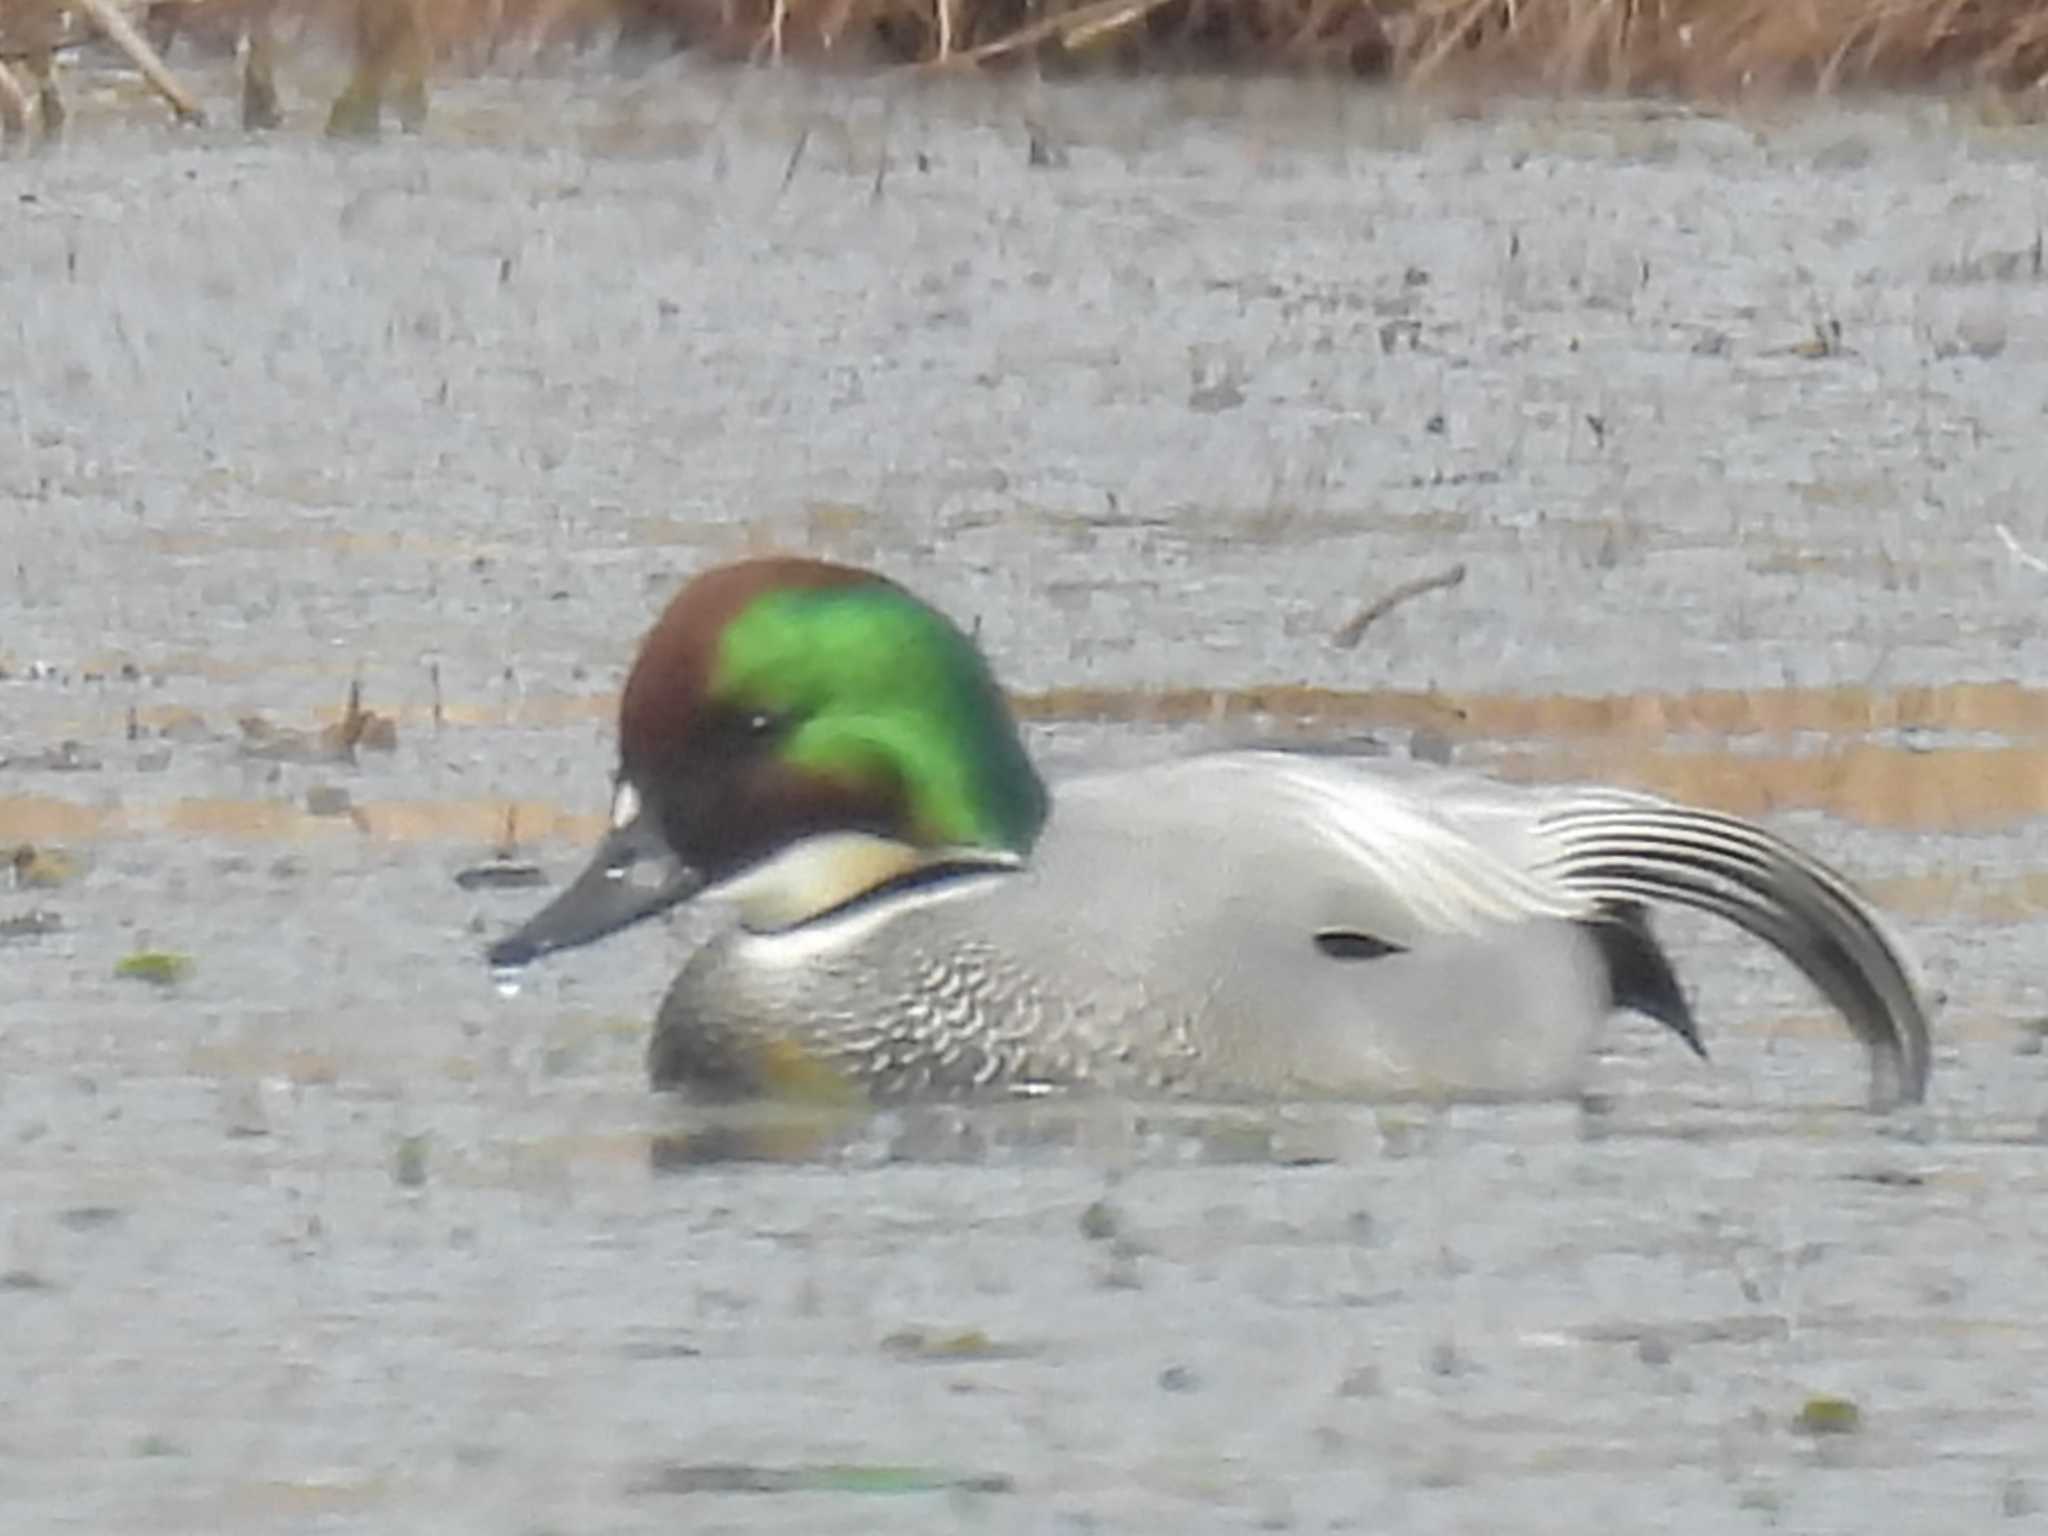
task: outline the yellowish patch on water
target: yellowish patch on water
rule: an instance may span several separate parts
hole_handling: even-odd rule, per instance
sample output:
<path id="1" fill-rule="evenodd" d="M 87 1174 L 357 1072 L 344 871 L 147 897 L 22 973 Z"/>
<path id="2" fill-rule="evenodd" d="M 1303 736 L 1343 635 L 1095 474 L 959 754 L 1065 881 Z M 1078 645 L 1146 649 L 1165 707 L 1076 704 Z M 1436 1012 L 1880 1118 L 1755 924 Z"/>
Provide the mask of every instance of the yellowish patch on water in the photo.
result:
<path id="1" fill-rule="evenodd" d="M 1588 779 L 1628 786 L 1748 817 L 1789 810 L 1817 810 L 1864 825 L 1921 831 L 1970 832 L 1995 829 L 2048 812 L 2048 748 L 2018 747 L 1917 752 L 1860 743 L 1808 756 L 1780 757 L 1714 752 L 1664 752 L 1623 742 L 1603 746 L 1510 755 L 1488 765 L 1507 777 L 1533 781 Z"/>
<path id="2" fill-rule="evenodd" d="M 1710 1052 L 1717 1037 L 1763 1040 L 1795 1040 L 1839 1043 L 1846 1049 L 1856 1049 L 1839 1014 L 1827 1010 L 1755 1011 L 1730 1011 L 1712 1006 L 1716 991 L 1712 977 L 1704 977 L 1698 987 Z M 1940 1010 L 1937 1023 L 1940 1042 L 1945 1046 L 1966 1043 L 2009 1043 L 2021 1037 L 2024 1029 L 2005 1014 L 1967 1014 Z"/>
<path id="3" fill-rule="evenodd" d="M 106 810 L 48 796 L 0 796 L 0 843 L 26 843 L 87 840 L 103 835 L 117 815 Z"/>
<path id="4" fill-rule="evenodd" d="M 460 801 L 376 801 L 352 805 L 345 816 L 312 814 L 300 800 L 188 797 L 155 804 L 102 809 L 44 796 L 0 797 L 0 845 L 89 842 L 138 832 L 165 831 L 232 841 L 293 843 L 366 835 L 383 842 L 494 845 L 511 825 L 521 842 L 549 840 L 580 846 L 594 843 L 605 831 L 606 818 L 600 814 L 566 810 L 546 802 L 487 799 Z"/>
<path id="5" fill-rule="evenodd" d="M 580 724 L 593 721 L 609 724 L 617 717 L 617 694 L 587 695 L 542 693 L 526 693 L 512 707 L 484 702 L 449 703 L 442 712 L 445 724 L 490 727 L 513 725 L 533 727 Z M 400 711 L 401 721 L 422 718 L 426 713 L 418 708 Z"/>
<path id="6" fill-rule="evenodd" d="M 401 555 L 410 558 L 453 561 L 503 557 L 510 547 L 500 541 L 452 540 L 414 530 L 366 530 L 340 522 L 311 526 L 274 526 L 238 523 L 211 526 L 146 529 L 139 536 L 140 545 L 149 552 L 182 557 L 205 555 L 228 551 L 321 551 L 347 555 Z M 302 483 L 266 487 L 273 498 L 307 507 L 347 511 L 351 503 L 345 498 L 328 499 L 319 488 Z M 213 488 L 242 494 L 247 490 L 225 475 L 215 475 Z"/>
<path id="7" fill-rule="evenodd" d="M 541 1167 L 554 1168 L 579 1165 L 643 1168 L 649 1163 L 652 1134 L 644 1131 L 567 1133 L 521 1140 L 512 1149 L 512 1157 L 521 1169 L 531 1171 Z"/>
<path id="8" fill-rule="evenodd" d="M 1849 737 L 1904 728 L 2017 738 L 2048 737 L 2048 691 L 2008 681 L 1878 690 L 1860 687 L 1652 692 L 1605 695 L 1484 693 L 1391 689 L 1343 689 L 1286 683 L 1223 688 L 1191 687 L 1139 688 L 1072 685 L 1010 696 L 1018 717 L 1031 722 L 1184 725 L 1254 722 L 1328 731 L 1425 726 L 1463 739 L 1646 738 L 1693 735 L 1733 738 L 1809 734 Z M 613 721 L 617 710 L 617 693 L 570 694 L 536 691 L 511 700 L 491 697 L 444 698 L 437 723 L 446 727 L 543 726 Z M 226 680 L 277 672 L 275 664 L 239 664 L 181 654 L 154 662 L 151 671 Z M 150 735 L 190 729 L 199 716 L 175 703 L 136 706 L 135 721 Z M 126 705 L 63 722 L 66 731 L 83 739 L 118 734 L 126 719 Z M 432 701 L 417 698 L 378 709 L 409 731 L 436 723 Z M 309 675 L 352 676 L 354 665 L 300 668 Z M 237 730 L 226 714 L 204 722 L 230 738 Z"/>
<path id="9" fill-rule="evenodd" d="M 314 816 L 294 802 L 221 798 L 187 798 L 163 805 L 155 819 L 164 830 L 197 836 L 264 841 L 303 841 L 347 835 L 348 825 L 343 819 Z"/>
<path id="10" fill-rule="evenodd" d="M 1228 725 L 1298 731 L 1305 740 L 1376 728 L 1427 728 L 1474 748 L 1505 746 L 1506 753 L 1470 752 L 1471 761 L 1524 781 L 1589 780 L 1629 785 L 1745 816 L 1811 809 L 1870 826 L 1919 831 L 1980 832 L 2048 814 L 2048 690 L 2005 681 L 1880 690 L 1842 687 L 1587 695 L 1460 694 L 1430 691 L 1329 689 L 1289 683 L 1226 689 L 1061 687 L 1014 697 L 1017 714 L 1030 721 Z M 345 815 L 312 816 L 299 799 L 194 798 L 106 809 L 48 795 L 0 796 L 0 842 L 80 842 L 137 831 L 162 830 L 235 840 L 291 842 L 364 835 L 386 842 L 496 845 L 510 825 L 521 844 L 548 841 L 587 846 L 603 832 L 603 817 L 542 802 L 386 800 L 354 803 Z M 609 718 L 616 696 L 557 694 L 446 703 L 440 719 L 449 728 L 560 723 Z M 2030 916 L 2045 904 L 2038 876 L 1987 888 L 1926 884 L 1907 897 L 1929 911 L 1963 904 L 1992 921 Z M 2001 744 L 1918 751 L 1865 738 L 1903 728 L 2000 738 Z M 192 728 L 192 714 L 175 703 L 138 708 L 136 720 L 147 733 Z M 427 722 L 428 705 L 397 711 L 409 730 Z M 1753 750 L 1798 738 L 1800 751 Z M 1713 744 L 1741 742 L 1753 751 L 1716 750 Z"/>
<path id="11" fill-rule="evenodd" d="M 342 1060 L 330 1051 L 301 1047 L 284 1047 L 253 1041 L 203 1043 L 194 1046 L 187 1056 L 187 1069 L 197 1076 L 221 1078 L 281 1078 L 300 1086 L 328 1086 L 340 1081 Z"/>
<path id="12" fill-rule="evenodd" d="M 451 841 L 490 844 L 501 837 L 509 822 L 520 840 L 558 840 L 580 845 L 596 843 L 608 826 L 603 814 L 571 812 L 541 801 L 492 799 L 469 801 L 381 801 L 356 804 L 350 818 L 363 832 L 381 841 L 414 843 Z"/>
<path id="13" fill-rule="evenodd" d="M 1908 916 L 1954 915 L 1990 923 L 2028 922 L 2048 911 L 2048 871 L 2029 871 L 2013 876 L 1991 876 L 1975 870 L 1943 870 L 1861 881 L 1863 889 L 1887 909 Z"/>
<path id="14" fill-rule="evenodd" d="M 1553 694 L 1478 694 L 1390 689 L 1346 690 L 1287 683 L 1246 687 L 1137 689 L 1065 686 L 1011 698 L 1021 719 L 1050 722 L 1140 722 L 1168 724 L 1255 720 L 1354 726 L 1425 726 L 1466 736 L 1499 739 L 1595 736 L 1659 737 L 1676 734 L 1737 736 L 1805 734 L 1851 735 L 1905 728 L 2024 736 L 2048 734 L 2048 690 L 2002 681 L 1877 690 L 1858 686 L 1593 695 Z"/>
<path id="15" fill-rule="evenodd" d="M 360 1511 L 386 1500 L 393 1492 L 391 1482 L 380 1476 L 339 1477 L 290 1481 L 277 1479 L 251 1481 L 227 1490 L 225 1499 L 235 1518 L 262 1517 L 301 1520 Z"/>
<path id="16" fill-rule="evenodd" d="M 1503 754 L 1485 759 L 1487 770 L 1523 782 L 1593 781 L 1631 787 L 1747 817 L 1794 810 L 1817 811 L 1868 826 L 1932 832 L 1983 832 L 2048 813 L 2048 748 L 2020 747 L 1917 752 L 1865 744 L 1799 758 L 1710 752 L 1665 752 L 1621 742 Z M 366 835 L 384 843 L 496 845 L 510 822 L 521 845 L 549 842 L 589 845 L 602 835 L 606 821 L 599 815 L 533 800 L 375 801 L 352 804 L 345 815 L 314 815 L 300 801 L 198 797 L 111 809 L 38 796 L 0 797 L 0 843 L 83 843 L 152 829 L 233 841 L 302 842 Z"/>

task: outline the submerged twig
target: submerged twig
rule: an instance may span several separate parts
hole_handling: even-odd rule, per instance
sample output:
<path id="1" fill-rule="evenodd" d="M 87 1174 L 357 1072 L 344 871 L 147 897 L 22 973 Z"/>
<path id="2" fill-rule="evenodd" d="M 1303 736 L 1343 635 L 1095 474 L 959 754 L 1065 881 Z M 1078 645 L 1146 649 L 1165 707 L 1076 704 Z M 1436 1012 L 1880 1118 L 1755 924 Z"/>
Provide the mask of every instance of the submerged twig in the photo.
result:
<path id="1" fill-rule="evenodd" d="M 794 179 L 802 162 L 807 149 L 811 131 L 810 124 L 805 124 L 800 131 L 788 157 L 778 190 L 778 196 L 787 191 Z"/>
<path id="2" fill-rule="evenodd" d="M 1357 645 L 1368 628 L 1401 604 L 1432 591 L 1454 588 L 1462 583 L 1467 573 L 1465 564 L 1460 562 L 1442 571 L 1402 583 L 1368 605 L 1332 634 L 1330 643 L 1338 648 L 1349 649 Z"/>

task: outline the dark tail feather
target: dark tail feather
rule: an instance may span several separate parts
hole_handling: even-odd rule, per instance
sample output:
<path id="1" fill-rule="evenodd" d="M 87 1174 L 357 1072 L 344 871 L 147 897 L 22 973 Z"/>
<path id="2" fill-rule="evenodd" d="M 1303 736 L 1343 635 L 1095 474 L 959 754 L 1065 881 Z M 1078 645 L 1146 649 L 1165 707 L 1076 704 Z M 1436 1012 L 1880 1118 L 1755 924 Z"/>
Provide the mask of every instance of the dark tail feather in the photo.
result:
<path id="1" fill-rule="evenodd" d="M 1667 955 L 1650 929 L 1647 911 L 1638 902 L 1614 903 L 1600 916 L 1582 924 L 1594 940 L 1607 967 L 1612 1007 L 1636 1010 L 1672 1029 L 1701 1060 L 1709 1059 L 1695 1019 Z"/>
<path id="2" fill-rule="evenodd" d="M 1929 1023 L 1907 960 L 1873 908 L 1834 871 L 1759 826 L 1723 814 L 1619 795 L 1568 804 L 1543 816 L 1540 827 L 1557 850 L 1552 870 L 1566 886 L 1604 904 L 1671 902 L 1720 916 L 1779 949 L 1830 1000 L 1870 1052 L 1874 1106 L 1922 1100 L 1930 1067 Z M 1623 946 L 1631 964 L 1641 961 L 1642 945 Z M 1661 964 L 1662 957 L 1639 924 L 1638 933 Z M 1659 983 L 1649 981 L 1650 995 L 1659 995 Z"/>

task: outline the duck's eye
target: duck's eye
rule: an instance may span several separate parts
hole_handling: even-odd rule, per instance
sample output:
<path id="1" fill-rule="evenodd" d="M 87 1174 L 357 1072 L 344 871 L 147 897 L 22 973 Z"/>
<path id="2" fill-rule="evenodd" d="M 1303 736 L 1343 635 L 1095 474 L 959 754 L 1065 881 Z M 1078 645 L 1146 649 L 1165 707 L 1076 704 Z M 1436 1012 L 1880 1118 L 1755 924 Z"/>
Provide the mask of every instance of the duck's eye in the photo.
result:
<path id="1" fill-rule="evenodd" d="M 735 708 L 719 712 L 706 721 L 702 731 L 704 744 L 724 753 L 753 755 L 772 751 L 787 734 L 792 723 L 792 717 L 774 709 L 754 709 Z"/>
<path id="2" fill-rule="evenodd" d="M 754 710 L 731 715 L 725 725 L 727 739 L 735 748 L 748 751 L 769 749 L 786 734 L 791 722 L 789 716 L 773 710 Z"/>

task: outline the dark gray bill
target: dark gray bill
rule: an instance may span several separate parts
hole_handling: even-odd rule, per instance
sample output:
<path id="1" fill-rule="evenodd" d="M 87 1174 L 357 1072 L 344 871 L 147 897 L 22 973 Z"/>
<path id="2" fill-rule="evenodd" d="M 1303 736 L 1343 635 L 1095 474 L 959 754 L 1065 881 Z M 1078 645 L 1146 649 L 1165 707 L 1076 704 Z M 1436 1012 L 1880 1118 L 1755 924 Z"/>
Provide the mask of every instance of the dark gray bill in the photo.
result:
<path id="1" fill-rule="evenodd" d="M 585 868 L 561 894 L 521 927 L 489 948 L 486 958 L 495 969 L 517 969 L 550 952 L 587 944 L 685 901 L 702 890 L 705 880 L 696 870 L 678 860 L 646 816 L 638 816 L 608 833 Z"/>

